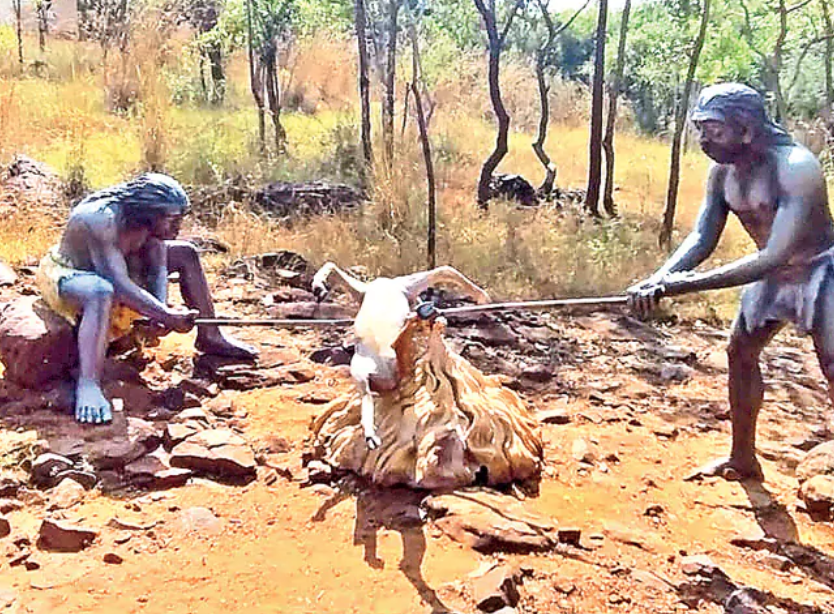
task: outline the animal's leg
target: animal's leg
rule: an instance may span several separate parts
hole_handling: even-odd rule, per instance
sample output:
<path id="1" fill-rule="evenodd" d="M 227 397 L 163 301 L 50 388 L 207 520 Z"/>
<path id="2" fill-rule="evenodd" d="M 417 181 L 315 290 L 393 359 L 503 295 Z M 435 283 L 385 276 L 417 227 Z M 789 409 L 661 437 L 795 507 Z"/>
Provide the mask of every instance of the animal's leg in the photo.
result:
<path id="1" fill-rule="evenodd" d="M 312 290 L 318 300 L 323 300 L 329 292 L 330 289 L 328 283 L 334 276 L 338 286 L 358 302 L 360 303 L 365 293 L 367 284 L 347 274 L 332 262 L 326 262 L 317 272 L 314 276 L 312 283 Z"/>
<path id="2" fill-rule="evenodd" d="M 376 433 L 374 422 L 375 414 L 375 407 L 373 395 L 371 391 L 368 377 L 364 376 L 356 380 L 357 387 L 361 395 L 361 413 L 360 422 L 365 438 L 366 444 L 369 449 L 373 450 L 381 446 L 381 440 Z"/>
<path id="3" fill-rule="evenodd" d="M 431 286 L 446 284 L 455 286 L 461 289 L 478 303 L 483 304 L 490 302 L 490 297 L 485 291 L 457 270 L 450 266 L 442 266 L 431 270 L 401 277 L 408 300 L 412 300 Z"/>

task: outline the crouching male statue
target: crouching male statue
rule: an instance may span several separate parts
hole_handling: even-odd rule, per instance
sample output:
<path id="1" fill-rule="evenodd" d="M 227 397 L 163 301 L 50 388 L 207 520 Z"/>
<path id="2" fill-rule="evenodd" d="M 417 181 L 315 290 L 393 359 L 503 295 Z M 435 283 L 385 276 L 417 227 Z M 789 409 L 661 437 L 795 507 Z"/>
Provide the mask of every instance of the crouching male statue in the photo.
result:
<path id="1" fill-rule="evenodd" d="M 761 96 L 754 90 L 741 84 L 721 84 L 704 89 L 690 118 L 699 131 L 701 148 L 715 163 L 709 171 L 705 198 L 694 230 L 672 256 L 653 276 L 629 289 L 632 305 L 640 314 L 652 310 L 660 296 L 750 284 L 744 291 L 729 342 L 729 393 L 733 429 L 731 455 L 700 470 L 699 475 L 715 475 L 727 478 L 763 478 L 755 452 L 755 428 L 764 390 L 758 359 L 763 349 L 786 322 L 792 322 L 802 334 L 810 331 L 821 368 L 829 383 L 830 396 L 834 394 L 834 225 L 829 211 L 826 185 L 819 161 L 807 149 L 795 143 L 783 129 L 769 120 Z M 699 273 L 692 270 L 713 253 L 730 213 L 735 214 L 758 248 L 758 252 L 718 268 Z"/>
<path id="2" fill-rule="evenodd" d="M 172 331 L 189 332 L 194 326 L 196 316 L 213 317 L 214 311 L 209 289 L 197 252 L 191 243 L 176 240 L 182 220 L 189 207 L 188 198 L 180 184 L 167 175 L 148 173 L 122 184 L 93 193 L 73 208 L 61 240 L 41 261 L 36 280 L 46 303 L 55 311 L 77 327 L 79 370 L 75 401 L 75 417 L 81 423 L 105 423 L 112 419 L 111 406 L 101 390 L 101 376 L 108 342 L 127 333 L 136 319 L 144 316 L 157 326 L 156 335 Z M 250 360 L 256 356 L 255 350 L 223 334 L 217 327 L 199 325 L 195 347 L 199 351 Z M 178 272 L 181 291 L 187 310 L 173 309 L 166 304 L 169 272 Z"/>

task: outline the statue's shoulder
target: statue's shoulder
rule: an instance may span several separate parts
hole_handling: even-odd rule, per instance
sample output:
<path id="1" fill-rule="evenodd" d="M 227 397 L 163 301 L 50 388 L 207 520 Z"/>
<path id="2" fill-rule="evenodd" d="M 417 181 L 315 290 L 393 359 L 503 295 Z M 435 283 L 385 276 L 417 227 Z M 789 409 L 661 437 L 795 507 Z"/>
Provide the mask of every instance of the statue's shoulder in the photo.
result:
<path id="1" fill-rule="evenodd" d="M 793 143 L 780 145 L 773 148 L 776 168 L 780 182 L 791 184 L 797 182 L 824 181 L 824 177 L 822 167 L 817 157 L 801 143 Z"/>
<path id="2" fill-rule="evenodd" d="M 85 227 L 95 235 L 104 237 L 117 233 L 118 223 L 118 204 L 88 197 L 79 203 L 71 210 L 68 223 L 73 226 L 77 225 Z"/>

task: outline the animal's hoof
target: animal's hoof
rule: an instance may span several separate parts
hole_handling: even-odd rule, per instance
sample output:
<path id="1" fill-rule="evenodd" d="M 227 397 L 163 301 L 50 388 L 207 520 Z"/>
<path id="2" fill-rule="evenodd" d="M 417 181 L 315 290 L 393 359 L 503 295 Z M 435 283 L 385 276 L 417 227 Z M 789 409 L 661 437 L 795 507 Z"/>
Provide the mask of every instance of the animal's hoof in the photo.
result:
<path id="1" fill-rule="evenodd" d="M 366 436 L 366 443 L 367 447 L 371 450 L 375 450 L 381 446 L 381 440 L 378 436 L 374 435 L 372 436 Z"/>

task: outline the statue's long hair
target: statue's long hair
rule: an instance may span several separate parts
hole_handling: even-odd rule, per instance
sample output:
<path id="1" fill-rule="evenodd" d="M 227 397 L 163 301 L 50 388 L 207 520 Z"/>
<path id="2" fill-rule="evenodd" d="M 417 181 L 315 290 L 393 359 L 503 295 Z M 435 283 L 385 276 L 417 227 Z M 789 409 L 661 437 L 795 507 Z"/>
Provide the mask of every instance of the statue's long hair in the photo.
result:
<path id="1" fill-rule="evenodd" d="M 167 175 L 156 173 L 145 173 L 127 182 L 98 191 L 85 198 L 82 202 L 94 201 L 109 204 L 119 203 L 121 207 L 121 222 L 127 228 L 150 228 L 161 215 L 186 214 L 190 207 L 189 199 L 179 182 Z"/>

